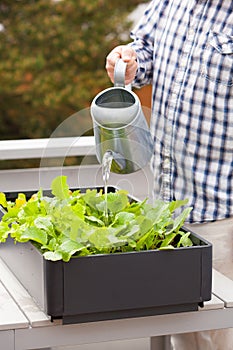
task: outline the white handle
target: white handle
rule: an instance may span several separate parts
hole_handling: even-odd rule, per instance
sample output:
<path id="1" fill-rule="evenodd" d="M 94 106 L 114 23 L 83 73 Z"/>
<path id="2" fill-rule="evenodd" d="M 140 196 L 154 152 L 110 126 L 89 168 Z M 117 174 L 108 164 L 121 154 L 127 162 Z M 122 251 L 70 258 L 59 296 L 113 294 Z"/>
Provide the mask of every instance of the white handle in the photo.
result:
<path id="1" fill-rule="evenodd" d="M 114 72 L 114 86 L 117 87 L 125 87 L 125 75 L 127 63 L 122 60 L 123 59 L 118 59 L 115 65 Z"/>

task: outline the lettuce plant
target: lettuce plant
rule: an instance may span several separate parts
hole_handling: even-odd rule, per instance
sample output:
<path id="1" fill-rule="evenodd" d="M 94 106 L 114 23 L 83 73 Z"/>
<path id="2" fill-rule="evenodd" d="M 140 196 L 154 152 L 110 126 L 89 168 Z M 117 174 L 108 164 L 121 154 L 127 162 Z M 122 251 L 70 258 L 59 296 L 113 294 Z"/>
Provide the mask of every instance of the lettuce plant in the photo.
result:
<path id="1" fill-rule="evenodd" d="M 83 193 L 79 190 L 71 191 L 68 187 L 66 176 L 59 176 L 53 180 L 51 186 L 52 196 L 44 195 L 41 189 L 30 198 L 26 198 L 25 193 L 19 193 L 15 201 L 8 201 L 4 193 L 0 192 L 0 204 L 4 213 L 0 226 L 0 242 L 4 243 L 9 235 L 16 242 L 24 242 L 31 241 L 41 252 L 45 259 L 54 261 L 61 260 L 68 262 L 72 258 L 96 254 L 106 254 L 148 250 L 166 250 L 193 245 L 189 233 L 181 229 L 191 210 L 190 206 L 186 208 L 187 200 L 164 202 L 158 199 L 152 206 L 145 200 L 141 202 L 131 201 L 126 190 L 121 190 L 105 195 L 102 190 L 88 189 Z M 175 217 L 174 213 L 178 208 L 182 209 L 180 214 Z"/>

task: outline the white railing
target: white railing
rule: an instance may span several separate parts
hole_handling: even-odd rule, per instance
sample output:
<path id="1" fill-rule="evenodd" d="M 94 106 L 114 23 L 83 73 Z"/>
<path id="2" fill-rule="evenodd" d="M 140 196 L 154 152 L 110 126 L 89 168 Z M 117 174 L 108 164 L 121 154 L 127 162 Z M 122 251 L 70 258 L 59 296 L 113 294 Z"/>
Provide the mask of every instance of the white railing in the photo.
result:
<path id="1" fill-rule="evenodd" d="M 95 145 L 93 136 L 84 136 L 82 137 L 72 137 L 52 138 L 34 139 L 30 139 L 12 140 L 0 141 L 0 160 L 24 159 L 41 158 L 45 156 L 48 157 L 60 157 L 69 155 L 70 156 L 74 156 L 95 155 Z"/>
<path id="2" fill-rule="evenodd" d="M 38 190 L 38 188 L 49 188 L 53 178 L 62 174 L 67 176 L 69 185 L 73 187 L 84 187 L 103 186 L 101 165 L 93 162 L 93 156 L 95 156 L 95 142 L 93 136 L 84 136 L 80 137 L 64 137 L 60 138 L 13 140 L 0 141 L 0 161 L 27 159 L 41 159 L 39 168 L 0 170 L 0 191 L 6 192 L 15 191 Z M 128 190 L 130 194 L 140 199 L 150 198 L 152 191 L 152 175 L 148 166 L 137 172 L 130 174 L 122 175 L 111 173 L 109 184 L 121 188 Z M 82 156 L 84 160 L 81 165 L 71 166 L 63 166 L 63 160 L 67 157 Z M 53 159 L 60 158 L 57 166 L 51 166 Z M 91 158 L 92 163 L 84 161 L 89 158 Z"/>

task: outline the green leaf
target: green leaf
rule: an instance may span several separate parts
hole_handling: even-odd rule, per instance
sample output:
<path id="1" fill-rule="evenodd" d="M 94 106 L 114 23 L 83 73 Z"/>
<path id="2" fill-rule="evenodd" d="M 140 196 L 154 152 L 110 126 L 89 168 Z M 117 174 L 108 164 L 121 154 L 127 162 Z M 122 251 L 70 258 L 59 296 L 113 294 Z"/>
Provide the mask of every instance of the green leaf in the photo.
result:
<path id="1" fill-rule="evenodd" d="M 103 227 L 105 228 L 98 228 L 98 229 L 94 231 L 94 233 L 89 236 L 89 240 L 97 249 L 98 250 L 104 250 L 119 246 L 126 243 L 126 239 L 125 239 L 121 237 L 117 237 L 117 235 L 119 228 L 117 230 L 113 228 L 109 228 Z"/>
<path id="2" fill-rule="evenodd" d="M 84 245 L 74 241 L 68 240 L 66 240 L 66 241 L 62 243 L 58 249 L 61 253 L 64 261 L 67 262 L 70 260 L 71 256 L 85 248 L 86 248 Z"/>
<path id="3" fill-rule="evenodd" d="M 43 245 L 45 245 L 47 242 L 47 233 L 43 230 L 39 229 L 36 227 L 28 227 L 21 236 L 21 239 L 24 240 L 31 240 L 39 243 Z"/>
<path id="4" fill-rule="evenodd" d="M 70 193 L 68 184 L 67 183 L 67 177 L 65 176 L 58 176 L 53 180 L 51 185 L 52 193 L 55 196 L 60 199 L 66 199 L 70 197 Z"/>
<path id="5" fill-rule="evenodd" d="M 133 219 L 134 221 L 135 215 L 133 213 L 125 212 L 118 212 L 115 217 L 115 219 L 113 223 L 113 224 L 122 225 L 127 224 L 132 222 Z"/>
<path id="6" fill-rule="evenodd" d="M 61 251 L 66 252 L 72 252 L 72 254 L 83 249 L 84 248 L 86 247 L 84 245 L 72 240 L 68 240 L 68 239 L 62 243 L 59 248 Z"/>
<path id="7" fill-rule="evenodd" d="M 123 226 L 123 230 L 122 230 L 117 234 L 121 233 L 122 235 L 121 234 L 120 238 L 126 239 L 129 244 L 130 241 L 132 246 L 132 239 L 134 239 L 136 245 L 136 241 L 140 232 L 140 228 L 139 225 L 135 224 L 131 224 L 133 225 L 128 225 L 125 229 L 125 225 Z"/>
<path id="8" fill-rule="evenodd" d="M 25 216 L 25 215 L 29 217 L 35 217 L 37 216 L 39 212 L 38 205 L 38 201 L 28 201 L 22 208 L 20 213 L 20 217 Z"/>
<path id="9" fill-rule="evenodd" d="M 0 205 L 2 205 L 5 209 L 7 207 L 7 203 L 5 194 L 1 192 L 0 193 Z"/>
<path id="10" fill-rule="evenodd" d="M 145 199 L 141 202 L 140 201 L 138 202 L 131 202 L 125 209 L 125 211 L 132 213 L 135 213 L 135 215 L 139 215 L 141 212 L 142 207 L 144 210 L 147 200 L 147 198 Z"/>
<path id="11" fill-rule="evenodd" d="M 19 193 L 17 199 L 16 198 L 15 203 L 16 207 L 22 207 L 26 202 L 26 195 L 23 193 Z"/>
<path id="12" fill-rule="evenodd" d="M 157 248 L 160 250 L 174 250 L 175 248 L 175 247 L 171 245 L 168 245 L 163 247 Z"/>
<path id="13" fill-rule="evenodd" d="M 54 236 L 53 239 L 52 237 L 46 245 L 42 245 L 41 248 L 42 250 L 46 250 L 55 251 L 59 245 L 56 238 Z"/>
<path id="14" fill-rule="evenodd" d="M 84 220 L 86 208 L 82 203 L 78 202 L 74 205 L 72 205 L 72 209 L 76 215 L 80 218 Z"/>
<path id="15" fill-rule="evenodd" d="M 47 216 L 38 216 L 34 221 L 35 228 L 36 227 L 40 229 L 51 231 L 53 230 L 53 226 L 51 217 Z"/>
<path id="16" fill-rule="evenodd" d="M 151 231 L 149 230 L 153 227 L 153 223 L 152 220 L 148 218 L 141 215 L 136 218 L 137 223 L 139 224 L 140 230 L 140 234 L 142 234 L 142 235 L 149 231 Z"/>
<path id="17" fill-rule="evenodd" d="M 179 200 L 173 201 L 169 203 L 169 208 L 171 212 L 173 212 L 177 209 L 181 207 L 186 205 L 187 204 L 189 200 L 187 199 L 183 200 Z"/>
<path id="18" fill-rule="evenodd" d="M 127 192 L 123 191 L 117 191 L 119 192 L 112 193 L 108 193 L 107 200 L 107 204 L 108 210 L 113 213 L 117 213 L 125 209 L 126 208 L 129 201 L 127 194 Z"/>
<path id="19" fill-rule="evenodd" d="M 19 224 L 14 222 L 10 224 L 10 236 L 15 239 L 15 241 L 21 242 L 28 241 L 28 239 L 23 240 L 21 237 L 24 232 L 27 228 L 28 226 L 25 224 Z"/>
<path id="20" fill-rule="evenodd" d="M 145 234 L 137 241 L 136 246 L 136 250 L 140 250 L 144 249 L 144 248 L 146 244 L 147 238 L 148 240 L 152 233 L 151 231 L 150 231 Z"/>
<path id="21" fill-rule="evenodd" d="M 83 194 L 82 197 L 86 204 L 92 208 L 96 210 L 98 210 L 97 207 L 98 204 L 102 202 L 104 202 L 104 197 L 97 193 L 97 190 L 91 190 L 87 189 L 86 193 Z"/>
<path id="22" fill-rule="evenodd" d="M 91 244 L 95 246 L 98 250 L 102 250 L 102 249 L 111 247 L 111 243 L 109 239 L 109 229 L 107 228 L 98 228 L 89 236 L 89 240 Z"/>
<path id="23" fill-rule="evenodd" d="M 175 218 L 172 228 L 165 234 L 169 234 L 173 231 L 175 231 L 179 229 L 184 223 L 186 219 L 190 213 L 192 209 L 192 208 L 187 207 L 189 208 L 185 208 L 181 214 L 176 218 Z"/>
<path id="24" fill-rule="evenodd" d="M 85 217 L 87 221 L 91 222 L 93 224 L 97 224 L 99 226 L 104 226 L 105 224 L 102 220 L 94 216 L 89 216 L 91 215 Z"/>
<path id="25" fill-rule="evenodd" d="M 3 215 L 2 220 L 3 221 L 8 222 L 8 224 L 9 224 L 15 221 L 20 210 L 20 208 L 14 207 L 12 208 L 8 208 L 8 211 Z"/>
<path id="26" fill-rule="evenodd" d="M 55 229 L 55 231 L 59 232 L 61 236 L 67 237 L 71 239 L 72 240 L 77 241 L 77 240 L 86 242 L 90 233 L 92 232 L 94 228 L 79 217 L 74 214 L 76 213 L 73 212 L 71 207 L 67 206 L 63 206 L 62 208 L 55 208 L 53 213 L 51 214 L 53 218 L 53 222 Z"/>
<path id="27" fill-rule="evenodd" d="M 168 236 L 167 234 L 160 247 L 161 248 L 163 248 L 171 245 L 172 242 L 176 236 L 176 233 L 170 233 Z"/>
<path id="28" fill-rule="evenodd" d="M 7 223 L 1 221 L 0 224 L 0 242 L 5 242 L 8 237 L 10 231 Z"/>
<path id="29" fill-rule="evenodd" d="M 181 235 L 181 237 L 177 245 L 177 247 L 183 246 L 184 247 L 188 247 L 193 245 L 192 240 L 188 237 L 190 236 L 190 232 L 185 233 L 181 232 L 179 232 Z"/>
<path id="30" fill-rule="evenodd" d="M 62 260 L 62 254 L 61 252 L 53 251 L 55 252 L 49 251 L 44 253 L 43 254 L 43 255 L 46 260 L 57 261 Z"/>
<path id="31" fill-rule="evenodd" d="M 154 225 L 165 220 L 167 222 L 168 219 L 170 218 L 169 203 L 160 201 L 156 201 L 154 205 L 155 206 L 146 205 L 145 208 L 145 213 L 146 217 L 150 219 L 153 223 Z"/>

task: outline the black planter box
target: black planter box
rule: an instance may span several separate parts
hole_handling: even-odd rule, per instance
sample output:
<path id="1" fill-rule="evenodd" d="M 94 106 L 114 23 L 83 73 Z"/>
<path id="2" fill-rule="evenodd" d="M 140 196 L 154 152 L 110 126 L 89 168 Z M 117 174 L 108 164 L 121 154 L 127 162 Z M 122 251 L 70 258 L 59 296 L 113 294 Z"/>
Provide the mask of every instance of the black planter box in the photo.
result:
<path id="1" fill-rule="evenodd" d="M 30 243 L 20 243 L 14 244 L 10 238 L 7 243 L 0 245 L 0 256 L 19 279 L 29 292 L 38 302 L 51 319 L 62 319 L 63 324 L 78 323 L 112 319 L 136 317 L 197 310 L 206 301 L 210 300 L 211 296 L 212 268 L 212 245 L 201 237 L 191 232 L 191 238 L 194 244 L 192 247 L 182 248 L 166 251 L 160 251 L 156 250 L 102 255 L 96 255 L 73 258 L 67 263 L 60 261 L 54 262 L 45 260 L 39 251 Z"/>

